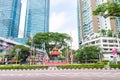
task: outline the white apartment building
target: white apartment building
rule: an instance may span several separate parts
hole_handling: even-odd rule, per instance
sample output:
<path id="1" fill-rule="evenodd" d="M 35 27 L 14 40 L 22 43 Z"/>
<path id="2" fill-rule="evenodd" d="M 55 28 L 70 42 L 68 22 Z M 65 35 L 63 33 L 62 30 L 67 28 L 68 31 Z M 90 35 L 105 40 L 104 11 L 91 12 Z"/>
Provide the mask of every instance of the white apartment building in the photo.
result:
<path id="1" fill-rule="evenodd" d="M 119 32 L 120 30 L 120 18 L 116 18 L 115 20 L 111 20 L 108 16 L 108 18 L 105 18 L 101 16 L 95 16 L 92 14 L 92 10 L 93 12 L 97 7 L 99 5 L 108 1 L 112 2 L 116 2 L 119 0 L 78 0 L 77 10 L 78 12 L 78 34 L 79 42 L 79 46 L 90 45 L 97 45 L 102 49 L 103 55 L 105 60 L 111 60 L 113 59 L 112 50 L 114 48 L 116 48 L 118 52 L 119 50 L 120 52 L 120 39 L 116 38 L 108 37 L 100 37 L 98 36 L 102 36 L 101 35 L 100 33 L 103 29 L 107 31 L 109 30 L 113 30 L 114 35 L 115 34 Z M 118 55 L 118 60 L 120 60 L 119 56 Z M 100 38 L 96 38 L 98 37 L 99 37 Z"/>
<path id="2" fill-rule="evenodd" d="M 108 30 L 113 30 L 113 32 L 117 32 L 118 30 L 116 29 L 119 29 L 119 25 L 116 25 L 120 22 L 117 21 L 116 23 L 116 20 L 112 20 L 108 17 L 109 18 L 105 18 L 101 16 L 95 16 L 92 14 L 92 10 L 93 12 L 97 7 L 99 5 L 108 1 L 112 1 L 111 2 L 114 0 L 78 0 L 78 5 L 77 9 L 78 13 L 78 34 L 79 42 L 83 42 L 88 40 L 89 37 L 89 40 L 94 39 L 99 32 L 103 29 L 107 31 Z"/>
<path id="3" fill-rule="evenodd" d="M 112 49 L 114 48 L 118 49 L 116 50 L 120 52 L 120 39 L 116 38 L 108 37 L 98 37 L 100 38 L 96 38 L 82 43 L 82 46 L 93 45 L 99 46 L 101 49 L 101 53 L 103 54 L 104 60 L 108 60 L 112 61 L 113 60 Z M 118 54 L 117 56 L 117 60 L 120 61 L 120 57 Z"/>

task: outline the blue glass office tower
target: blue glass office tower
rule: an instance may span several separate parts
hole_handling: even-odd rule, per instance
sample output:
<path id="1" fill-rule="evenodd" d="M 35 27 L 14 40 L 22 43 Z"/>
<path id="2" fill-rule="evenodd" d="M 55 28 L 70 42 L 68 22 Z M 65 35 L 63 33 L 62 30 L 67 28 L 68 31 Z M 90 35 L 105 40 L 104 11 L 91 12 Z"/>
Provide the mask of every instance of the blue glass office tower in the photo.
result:
<path id="1" fill-rule="evenodd" d="M 18 32 L 20 19 L 21 5 L 21 0 L 0 0 L 0 37 L 8 38 L 11 37 L 13 38 L 18 36 Z"/>
<path id="2" fill-rule="evenodd" d="M 27 37 L 33 35 L 33 37 L 36 33 L 41 32 L 48 32 L 49 30 L 49 4 L 50 4 L 49 0 L 28 0 L 27 3 L 26 18 L 25 26 L 24 33 L 24 37 Z"/>

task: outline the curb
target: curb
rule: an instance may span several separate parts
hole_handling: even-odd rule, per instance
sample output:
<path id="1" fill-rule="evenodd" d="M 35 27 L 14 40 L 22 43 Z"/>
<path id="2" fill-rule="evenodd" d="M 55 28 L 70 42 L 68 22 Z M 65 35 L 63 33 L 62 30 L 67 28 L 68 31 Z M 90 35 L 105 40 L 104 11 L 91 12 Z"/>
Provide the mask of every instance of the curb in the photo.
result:
<path id="1" fill-rule="evenodd" d="M 47 68 L 41 69 L 43 68 L 39 69 L 41 68 L 37 69 L 2 69 L 2 70 L 0 68 L 0 71 L 25 71 L 29 70 L 28 71 L 41 70 L 120 70 L 119 68 L 79 68 L 81 69 L 77 68 L 73 69 L 69 69 L 63 68 L 65 69 L 54 67 L 49 67 L 46 69 Z"/>

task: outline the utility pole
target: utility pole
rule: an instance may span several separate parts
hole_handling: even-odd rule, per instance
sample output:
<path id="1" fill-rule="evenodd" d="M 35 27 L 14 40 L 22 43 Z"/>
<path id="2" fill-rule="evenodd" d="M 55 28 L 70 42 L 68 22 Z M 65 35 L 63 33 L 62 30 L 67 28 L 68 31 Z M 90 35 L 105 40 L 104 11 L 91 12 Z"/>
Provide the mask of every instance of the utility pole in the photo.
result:
<path id="1" fill-rule="evenodd" d="M 16 65 L 19 59 L 19 52 L 22 50 L 18 48 L 17 47 L 16 52 L 17 56 Z"/>
<path id="2" fill-rule="evenodd" d="M 70 52 L 71 64 L 73 64 L 73 58 L 72 47 L 72 41 L 73 41 L 71 36 L 70 45 Z M 69 34 L 72 36 L 72 33 Z"/>
<path id="3" fill-rule="evenodd" d="M 30 43 L 31 41 L 30 50 L 30 66 L 32 63 L 32 59 L 33 61 L 32 57 L 33 51 L 32 53 L 33 49 L 33 35 L 31 33 L 30 38 Z"/>

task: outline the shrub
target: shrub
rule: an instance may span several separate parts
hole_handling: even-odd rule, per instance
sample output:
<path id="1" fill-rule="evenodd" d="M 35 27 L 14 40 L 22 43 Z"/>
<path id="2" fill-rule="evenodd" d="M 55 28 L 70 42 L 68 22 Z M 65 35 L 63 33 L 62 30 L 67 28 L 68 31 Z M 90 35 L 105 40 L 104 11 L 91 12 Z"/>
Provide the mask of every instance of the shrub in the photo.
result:
<path id="1" fill-rule="evenodd" d="M 110 67 L 113 68 L 119 68 L 120 70 L 120 64 L 110 64 Z"/>
<path id="2" fill-rule="evenodd" d="M 77 69 L 86 68 L 104 68 L 104 64 L 71 64 L 67 65 L 61 65 L 57 66 L 57 68 L 68 69 L 79 68 Z"/>
<path id="3" fill-rule="evenodd" d="M 47 69 L 49 67 L 47 66 L 35 66 L 23 65 L 22 66 L 20 65 L 14 66 L 16 65 L 2 65 L 1 67 L 0 65 L 0 70 L 7 69 Z"/>
<path id="4" fill-rule="evenodd" d="M 102 62 L 106 65 L 109 61 L 110 60 L 103 60 Z"/>

